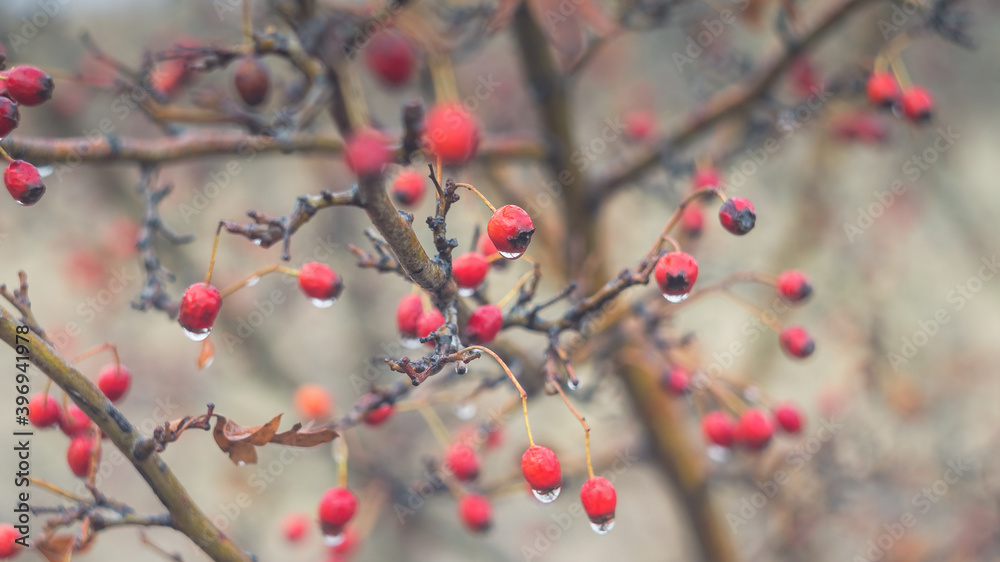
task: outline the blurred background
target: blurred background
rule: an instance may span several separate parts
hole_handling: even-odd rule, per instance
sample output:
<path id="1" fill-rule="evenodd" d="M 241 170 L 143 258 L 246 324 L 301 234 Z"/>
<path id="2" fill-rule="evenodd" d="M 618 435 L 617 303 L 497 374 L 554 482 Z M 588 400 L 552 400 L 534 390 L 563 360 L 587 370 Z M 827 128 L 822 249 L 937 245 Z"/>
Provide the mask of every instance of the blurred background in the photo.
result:
<path id="1" fill-rule="evenodd" d="M 892 18 L 904 4 L 872 3 L 835 28 L 741 119 L 727 123 L 603 202 L 597 229 L 610 272 L 636 264 L 689 188 L 694 160 L 713 159 L 731 193 L 752 199 L 758 215 L 755 231 L 739 239 L 718 228 L 710 205 L 702 237 L 683 243 L 702 265 L 699 285 L 707 286 L 736 271 L 804 270 L 816 292 L 807 304 L 777 314 L 781 323 L 806 325 L 816 341 L 816 354 L 801 362 L 782 355 L 774 333 L 751 330 L 753 315 L 723 298 L 694 302 L 671 320 L 672 331 L 696 334 L 704 364 L 753 381 L 767 396 L 800 404 L 808 420 L 800 435 L 779 437 L 762 453 L 709 454 L 702 443 L 696 410 L 689 399 L 674 399 L 697 465 L 708 472 L 711 502 L 742 560 L 999 560 L 1000 482 L 997 471 L 1000 313 L 996 226 L 1000 81 L 1000 4 L 975 0 L 947 6 L 964 12 L 976 49 L 966 49 L 920 28 L 901 55 L 911 80 L 930 89 L 937 105 L 931 122 L 922 126 L 867 107 L 862 88 L 874 56 L 897 31 L 920 26 Z M 44 201 L 30 208 L 0 205 L 0 281 L 14 286 L 18 270 L 27 270 L 35 315 L 67 358 L 103 342 L 114 342 L 135 380 L 120 409 L 146 435 L 163 422 L 203 412 L 206 402 L 242 424 L 260 424 L 285 411 L 285 428 L 297 418 L 292 395 L 303 383 L 319 383 L 333 395 L 336 416 L 347 413 L 371 385 L 401 380 L 371 358 L 400 354 L 394 305 L 411 287 L 397 277 L 357 268 L 347 243 L 367 248 L 365 214 L 350 208 L 323 210 L 293 237 L 291 266 L 322 260 L 344 277 L 344 295 L 331 309 L 314 308 L 288 276 L 268 276 L 227 300 L 214 332 L 215 362 L 199 370 L 199 350 L 164 312 L 132 309 L 145 281 L 134 243 L 143 211 L 136 164 L 112 164 L 55 167 Z M 536 439 L 558 451 L 567 475 L 561 500 L 546 506 L 529 498 L 516 463 L 527 443 L 518 411 L 492 416 L 516 395 L 505 383 L 467 403 L 440 403 L 435 409 L 455 434 L 496 418 L 502 442 L 484 451 L 481 482 L 494 500 L 494 526 L 482 536 L 463 528 L 448 490 L 414 494 L 429 481 L 426 460 L 440 458 L 441 448 L 417 411 L 399 411 L 382 426 L 350 429 L 351 487 L 361 499 L 355 560 L 589 560 L 682 561 L 699 559 L 687 511 L 650 452 L 647 434 L 609 361 L 579 363 L 580 409 L 591 425 L 596 472 L 612 479 L 619 496 L 614 532 L 598 537 L 576 506 L 583 456 L 580 427 L 556 396 L 536 395 L 530 405 Z M 572 122 L 587 176 L 605 177 L 648 148 L 648 141 L 605 129 L 637 111 L 651 112 L 656 132 L 670 131 L 700 100 L 740 79 L 778 47 L 777 3 L 609 2 L 595 4 L 611 18 L 629 8 L 648 15 L 646 29 L 614 34 L 570 80 Z M 123 107 L 118 91 L 62 78 L 79 71 L 95 77 L 107 71 L 80 46 L 84 31 L 107 53 L 137 69 L 145 52 L 166 49 L 179 40 L 229 46 L 241 40 L 239 3 L 216 0 L 121 2 L 113 0 L 6 0 L 0 7 L 0 36 L 12 64 L 35 64 L 57 76 L 54 99 L 39 108 L 23 108 L 16 137 L 91 137 L 106 119 L 119 136 L 149 138 L 164 134 L 139 111 Z M 286 541 L 281 526 L 290 513 L 314 515 L 319 496 L 337 480 L 330 445 L 310 449 L 260 448 L 257 466 L 236 467 L 205 432 L 190 431 L 162 454 L 195 501 L 237 544 L 264 560 L 327 560 L 318 527 L 296 544 Z M 245 221 L 248 209 L 279 217 L 290 212 L 297 196 L 347 188 L 355 181 L 338 155 L 272 154 L 193 159 L 161 166 L 159 183 L 175 187 L 160 207 L 165 224 L 196 241 L 181 246 L 157 239 L 156 254 L 178 279 L 168 290 L 175 297 L 204 274 L 219 219 Z M 459 93 L 490 134 L 537 134 L 538 121 L 510 30 L 483 33 L 492 3 L 420 2 L 429 16 L 456 12 L 468 22 L 452 56 Z M 474 164 L 445 173 L 480 187 L 495 202 L 517 202 L 531 212 L 540 236 L 560 236 L 562 206 L 547 169 L 536 163 Z M 411 98 L 433 99 L 428 73 L 418 59 L 418 75 L 402 88 L 387 90 L 362 63 L 356 65 L 373 120 L 396 132 L 400 105 Z M 133 468 L 106 448 L 97 480 L 102 492 L 146 514 L 163 509 Z M 280 248 L 261 249 L 242 237 L 223 236 L 214 276 L 222 286 L 280 259 Z M 597 31 L 577 10 L 558 20 L 560 3 L 539 1 L 538 13 L 563 58 L 574 60 Z M 31 474 L 72 491 L 84 490 L 65 464 L 66 436 L 47 430 L 33 439 Z M 104 531 L 79 560 L 156 559 L 134 528 Z M 449 231 L 465 250 L 490 216 L 484 206 L 466 195 L 449 215 Z M 472 389 L 480 378 L 501 375 L 497 366 L 476 360 L 466 378 L 430 382 L 412 396 Z M 150 528 L 149 540 L 186 561 L 208 559 L 180 533 Z M 208 91 L 233 97 L 231 69 L 194 76 L 181 102 Z M 495 303 L 529 267 L 518 261 L 490 274 L 486 292 Z M 268 57 L 275 93 L 296 87 L 297 73 L 282 59 Z M 542 336 L 513 329 L 500 337 L 541 356 Z M 433 246 L 423 219 L 434 211 L 431 196 L 416 208 L 414 226 L 426 248 Z M 255 11 L 255 26 L 288 30 L 261 2 Z M 738 289 L 766 310 L 775 298 L 765 286 Z M 566 284 L 559 271 L 543 278 L 540 295 L 552 296 Z M 794 6 L 808 20 L 832 4 L 809 0 Z M 94 377 L 109 357 L 82 360 L 80 371 Z M 647 300 L 656 288 L 638 287 L 625 295 L 629 302 Z M 689 39 L 712 35 L 702 53 L 692 58 Z M 4 475 L 0 504 L 11 505 L 14 489 Z M 336 130 L 325 113 L 311 126 L 320 132 Z M 4 452 L 0 470 L 13 475 L 16 459 Z M 35 502 L 57 505 L 59 498 L 34 490 Z M 10 431 L 2 431 L 0 450 L 12 450 Z M 35 369 L 32 389 L 41 391 L 44 377 Z M 277 93 L 261 111 L 279 110 Z M 5 347 L 0 354 L 7 365 L 15 355 Z"/>

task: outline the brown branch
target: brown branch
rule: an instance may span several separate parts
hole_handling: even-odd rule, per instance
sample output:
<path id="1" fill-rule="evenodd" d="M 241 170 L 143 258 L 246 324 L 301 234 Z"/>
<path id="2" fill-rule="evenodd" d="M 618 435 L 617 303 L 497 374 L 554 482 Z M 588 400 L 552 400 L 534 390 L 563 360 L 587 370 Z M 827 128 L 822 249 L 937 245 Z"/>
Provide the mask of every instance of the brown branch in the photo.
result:
<path id="1" fill-rule="evenodd" d="M 187 536 L 212 559 L 221 562 L 250 562 L 253 558 L 241 550 L 224 535 L 192 501 L 183 487 L 162 459 L 155 453 L 140 461 L 134 454 L 135 445 L 141 440 L 137 430 L 90 380 L 86 378 L 35 333 L 18 334 L 16 330 L 20 324 L 7 310 L 0 308 L 0 337 L 8 346 L 15 347 L 26 338 L 30 353 L 31 361 L 57 385 L 101 428 L 123 455 L 137 470 L 169 512 L 174 527 Z"/>
<path id="2" fill-rule="evenodd" d="M 739 116 L 749 111 L 753 102 L 765 95 L 790 66 L 796 57 L 820 40 L 836 25 L 857 9 L 875 0 L 843 0 L 802 31 L 799 39 L 779 47 L 778 52 L 766 59 L 748 79 L 730 86 L 716 93 L 704 102 L 686 113 L 688 117 L 662 139 L 658 148 L 640 157 L 620 172 L 595 183 L 591 192 L 590 204 L 596 205 L 608 195 L 625 184 L 636 180 L 659 164 L 664 153 L 680 149 L 725 120 Z"/>

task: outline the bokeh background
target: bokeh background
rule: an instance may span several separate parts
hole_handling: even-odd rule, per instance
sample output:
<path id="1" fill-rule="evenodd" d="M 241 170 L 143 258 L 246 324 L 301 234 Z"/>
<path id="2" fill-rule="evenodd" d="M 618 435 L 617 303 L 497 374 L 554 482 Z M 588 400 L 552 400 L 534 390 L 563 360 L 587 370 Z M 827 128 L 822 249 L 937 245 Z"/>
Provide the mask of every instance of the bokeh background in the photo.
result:
<path id="1" fill-rule="evenodd" d="M 809 327 L 818 349 L 806 362 L 787 359 L 770 332 L 748 341 L 749 312 L 723 299 L 706 299 L 675 317 L 675 329 L 696 334 L 706 362 L 757 382 L 771 397 L 800 403 L 809 420 L 801 436 L 779 438 L 763 453 L 712 459 L 701 444 L 695 408 L 681 401 L 685 429 L 711 476 L 713 503 L 745 560 L 871 560 L 870 547 L 909 511 L 916 523 L 891 540 L 884 561 L 998 560 L 1000 480 L 997 475 L 999 278 L 995 270 L 1000 199 L 996 194 L 1000 85 L 1000 6 L 994 1 L 964 1 L 977 47 L 971 51 L 924 32 L 901 54 L 911 79 L 931 89 L 938 105 L 931 123 L 920 128 L 885 113 L 871 113 L 876 139 L 844 139 L 843 124 L 866 106 L 856 87 L 885 41 L 878 22 L 893 21 L 891 2 L 865 7 L 833 31 L 806 61 L 815 77 L 799 67 L 739 124 L 728 125 L 606 201 L 599 230 L 614 267 L 631 266 L 646 250 L 689 185 L 684 163 L 714 155 L 734 192 L 755 202 L 759 221 L 751 235 L 734 239 L 709 218 L 703 237 L 691 243 L 705 286 L 737 270 L 808 271 L 816 291 L 810 302 L 780 315 L 780 321 Z M 202 412 L 206 403 L 243 424 L 262 423 L 279 413 L 294 421 L 293 392 L 303 382 L 326 386 L 343 414 L 370 386 L 400 379 L 370 360 L 398 350 L 393 309 L 410 287 L 396 277 L 356 268 L 347 243 L 365 247 L 366 216 L 356 209 L 324 210 L 292 239 L 292 266 L 316 259 L 328 263 L 346 279 L 344 297 L 328 310 L 313 308 L 291 279 L 272 275 L 228 300 L 214 333 L 215 363 L 202 371 L 195 366 L 199 350 L 164 313 L 130 308 L 144 283 L 141 263 L 131 244 L 142 210 L 136 165 L 120 163 L 56 169 L 42 203 L 23 209 L 7 199 L 0 210 L 0 281 L 15 284 L 18 269 L 28 271 L 34 312 L 68 357 L 100 343 L 113 342 L 136 379 L 121 409 L 147 435 L 157 423 Z M 573 505 L 584 451 L 579 426 L 555 396 L 537 396 L 530 407 L 537 439 L 554 447 L 569 468 L 562 499 L 547 506 L 529 499 L 516 464 L 526 443 L 519 415 L 502 416 L 503 443 L 485 453 L 482 479 L 494 492 L 494 529 L 480 537 L 464 530 L 447 491 L 422 499 L 412 514 L 398 509 L 413 497 L 406 487 L 425 481 L 424 458 L 440 457 L 440 447 L 416 411 L 399 412 L 382 427 L 350 430 L 351 485 L 362 498 L 363 539 L 355 560 L 591 560 L 680 561 L 696 559 L 688 516 L 648 451 L 646 435 L 608 362 L 580 364 L 582 410 L 590 423 L 598 472 L 613 478 L 619 499 L 616 529 L 607 536 L 596 536 Z M 603 47 L 571 83 L 574 124 L 592 175 L 616 170 L 643 146 L 620 135 L 599 151 L 585 149 L 612 122 L 635 110 L 651 110 L 663 132 L 708 94 L 731 83 L 777 44 L 774 3 L 755 4 L 756 18 L 721 0 L 671 3 L 667 20 L 655 29 L 625 34 Z M 280 524 L 288 513 L 314 514 L 319 495 L 336 481 L 330 446 L 304 450 L 262 449 L 257 466 L 236 467 L 218 450 L 208 433 L 191 431 L 163 455 L 198 504 L 240 545 L 264 560 L 325 560 L 326 552 L 315 527 L 303 543 L 289 545 Z M 78 40 L 87 31 L 106 52 L 137 67 L 145 50 L 165 49 L 181 37 L 232 45 L 240 40 L 239 9 L 217 12 L 224 1 L 7 0 L 0 5 L 0 36 L 12 61 L 64 72 L 95 68 Z M 157 254 L 177 278 L 172 294 L 203 276 L 219 219 L 243 220 L 251 208 L 277 217 L 289 213 L 297 195 L 348 188 L 354 181 L 339 157 L 271 154 L 249 160 L 235 155 L 163 165 L 159 178 L 175 187 L 161 207 L 166 224 L 197 239 L 184 247 L 157 240 Z M 533 133 L 538 125 L 509 31 L 474 39 L 454 58 L 460 96 L 475 99 L 475 113 L 490 133 Z M 19 137 L 87 136 L 107 117 L 121 136 L 152 137 L 162 133 L 138 111 L 123 112 L 114 93 L 57 78 L 55 99 L 44 107 L 23 109 Z M 521 194 L 542 235 L 558 228 L 559 197 L 544 196 L 549 176 L 540 165 L 518 163 L 495 169 L 474 163 L 457 173 L 495 199 L 504 196 L 491 185 L 498 173 Z M 101 490 L 145 513 L 163 510 L 133 469 L 106 449 L 99 478 Z M 280 259 L 280 248 L 262 249 L 230 235 L 221 242 L 215 277 L 224 284 Z M 50 430 L 32 440 L 32 475 L 75 491 L 81 489 L 65 463 L 66 437 Z M 360 64 L 366 99 L 376 120 L 396 129 L 401 101 L 431 95 L 425 69 L 406 89 L 385 92 Z M 132 528 L 105 531 L 79 560 L 156 559 Z M 515 394 L 505 384 L 469 404 L 435 406 L 451 430 L 485 420 Z M 674 57 L 725 8 L 743 13 L 690 65 L 676 66 Z M 489 214 L 466 196 L 454 209 L 448 228 L 466 248 Z M 801 112 L 791 133 L 776 127 L 806 101 L 800 82 L 810 80 L 838 90 L 816 111 Z M 12 504 L 14 463 L 10 431 L 0 431 L 0 505 Z M 148 538 L 186 561 L 207 558 L 179 533 L 152 528 Z M 464 389 L 500 370 L 477 360 L 467 378 L 419 390 L 417 396 Z M 528 267 L 520 262 L 490 276 L 488 294 L 498 300 Z M 232 95 L 230 71 L 198 77 L 191 88 Z M 296 79 L 284 62 L 268 58 L 277 90 Z M 539 353 L 543 338 L 515 330 L 503 337 Z M 773 298 L 766 288 L 748 287 L 740 292 L 766 308 Z M 427 199 L 416 212 L 417 233 L 430 245 L 423 219 L 433 208 Z M 781 470 L 789 477 L 761 506 L 758 497 Z M 79 368 L 95 377 L 107 357 L 84 360 Z M 497 82 L 495 93 L 475 98 L 483 77 Z M 754 160 L 766 138 L 775 138 L 778 150 Z M 796 5 L 806 15 L 829 4 L 811 0 Z M 572 42 L 575 22 L 550 26 Z M 964 467 L 956 482 L 935 486 L 955 466 Z M 48 21 L 30 38 L 23 26 L 34 18 Z M 562 287 L 558 275 L 542 282 L 543 295 Z M 258 24 L 282 25 L 260 6 Z M 51 505 L 60 500 L 35 489 L 34 501 Z M 906 192 L 880 199 L 898 179 Z M 733 342 L 745 343 L 745 351 L 727 360 Z M 629 292 L 628 299 L 649 297 L 655 288 Z M 458 2 L 427 2 L 444 11 Z M 332 131 L 328 115 L 314 125 Z M 628 3 L 606 3 L 609 14 Z M 35 369 L 34 389 L 45 380 Z M 239 174 L 223 172 L 235 161 Z"/>

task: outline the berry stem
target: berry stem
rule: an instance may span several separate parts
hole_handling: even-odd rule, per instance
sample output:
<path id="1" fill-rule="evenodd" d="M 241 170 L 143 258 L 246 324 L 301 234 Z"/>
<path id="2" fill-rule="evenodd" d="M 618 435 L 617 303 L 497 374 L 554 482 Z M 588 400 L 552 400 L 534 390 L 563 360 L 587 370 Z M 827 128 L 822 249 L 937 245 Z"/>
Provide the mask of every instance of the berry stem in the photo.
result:
<path id="1" fill-rule="evenodd" d="M 499 308 L 503 308 L 510 300 L 514 298 L 531 277 L 534 273 L 533 269 L 532 271 L 526 272 L 518 281 L 515 285 L 496 305 Z"/>
<path id="2" fill-rule="evenodd" d="M 420 405 L 417 409 L 431 430 L 434 436 L 441 446 L 446 449 L 451 445 L 451 439 L 449 433 L 437 412 L 426 403 Z"/>
<path id="3" fill-rule="evenodd" d="M 719 188 L 707 188 L 692 192 L 679 203 L 673 214 L 668 221 L 653 247 L 648 254 L 649 266 L 651 268 L 655 266 L 655 259 L 658 255 L 662 247 L 663 243 L 669 236 L 672 230 L 680 220 L 682 214 L 686 207 L 694 201 L 706 194 L 710 193 L 716 195 L 724 203 L 726 199 Z"/>
<path id="4" fill-rule="evenodd" d="M 781 333 L 783 328 L 778 320 L 770 320 L 764 316 L 764 310 L 749 300 L 732 292 L 728 288 L 724 288 L 719 291 L 729 299 L 744 307 L 777 334 Z"/>
<path id="5" fill-rule="evenodd" d="M 495 213 L 496 209 L 492 203 L 476 188 L 473 185 L 464 183 L 456 183 L 455 186 L 460 187 L 466 188 L 472 191 L 490 208 L 491 212 Z"/>
<path id="6" fill-rule="evenodd" d="M 88 499 L 74 494 L 42 479 L 28 476 L 27 478 L 30 483 L 76 503 L 87 503 L 93 500 Z"/>
<path id="7" fill-rule="evenodd" d="M 681 252 L 681 247 L 677 240 L 671 236 L 665 235 L 662 240 L 669 242 L 673 247 L 676 252 Z"/>
<path id="8" fill-rule="evenodd" d="M 91 357 L 103 351 L 109 351 L 112 355 L 116 371 L 120 371 L 120 360 L 116 345 L 109 343 L 102 343 L 83 352 L 75 358 L 70 361 L 74 364 Z"/>
<path id="9" fill-rule="evenodd" d="M 910 78 L 900 55 L 900 53 L 893 53 L 890 57 L 891 68 L 894 75 L 901 90 L 905 90 L 909 88 L 911 84 Z"/>
<path id="10" fill-rule="evenodd" d="M 345 438 L 342 436 L 334 441 L 333 454 L 338 467 L 338 487 L 347 488 L 348 478 L 348 456 L 349 458 L 348 446 Z"/>
<path id="11" fill-rule="evenodd" d="M 285 274 L 290 276 L 297 277 L 300 272 L 295 269 L 279 265 L 270 265 L 255 271 L 247 275 L 232 285 L 220 291 L 221 298 L 225 298 L 246 286 L 250 281 L 268 274 L 276 272 Z"/>
<path id="12" fill-rule="evenodd" d="M 13 162 L 13 160 L 8 154 L 1 146 L 0 148 L 0 156 L 1 156 L 8 162 Z"/>
<path id="13" fill-rule="evenodd" d="M 594 478 L 591 458 L 590 435 L 591 428 L 587 423 L 584 417 L 576 409 L 565 394 L 559 381 L 553 379 L 552 382 L 565 404 L 579 421 L 584 429 L 585 435 L 585 441 L 586 461 L 589 478 Z"/>
<path id="14" fill-rule="evenodd" d="M 436 101 L 454 100 L 458 99 L 458 93 L 456 80 L 454 70 L 448 57 L 444 54 L 439 54 L 430 56 L 428 64 L 431 75 Z"/>
<path id="15" fill-rule="evenodd" d="M 466 351 L 477 350 L 487 353 L 498 362 L 517 389 L 521 397 L 522 407 L 526 430 L 530 446 L 534 446 L 534 442 L 529 423 L 527 404 L 527 394 L 521 385 L 503 360 L 495 353 L 491 350 L 485 347 L 477 345 L 473 345 L 460 350 L 459 353 L 462 353 Z"/>
<path id="16" fill-rule="evenodd" d="M 215 236 L 210 261 L 205 280 L 206 285 L 210 284 L 215 262 L 219 243 L 222 230 L 225 224 L 223 221 L 220 221 Z"/>
<path id="17" fill-rule="evenodd" d="M 245 45 L 249 46 L 252 53 L 253 39 L 252 8 L 252 0 L 243 0 L 242 5 L 242 32 Z"/>

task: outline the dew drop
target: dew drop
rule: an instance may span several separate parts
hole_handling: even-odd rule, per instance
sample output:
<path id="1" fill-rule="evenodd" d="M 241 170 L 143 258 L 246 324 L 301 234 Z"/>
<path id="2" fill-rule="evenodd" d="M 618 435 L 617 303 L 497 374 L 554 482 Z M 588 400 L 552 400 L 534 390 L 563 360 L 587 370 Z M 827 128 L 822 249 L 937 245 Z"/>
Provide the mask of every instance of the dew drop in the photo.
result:
<path id="1" fill-rule="evenodd" d="M 263 242 L 261 239 L 253 239 L 253 243 L 258 246 L 262 246 Z"/>
<path id="2" fill-rule="evenodd" d="M 208 368 L 213 364 L 214 360 L 214 356 L 212 356 L 208 358 L 200 365 L 199 364 L 199 368 L 203 370 Z"/>
<path id="3" fill-rule="evenodd" d="M 462 287 L 464 288 L 459 288 L 457 292 L 459 297 L 472 297 L 475 293 L 475 288 L 466 288 Z"/>
<path id="4" fill-rule="evenodd" d="M 193 331 L 183 328 L 184 334 L 192 341 L 199 342 L 205 340 L 210 334 L 211 328 L 206 329 L 202 331 Z"/>
<path id="5" fill-rule="evenodd" d="M 664 293 L 663 295 L 665 299 L 672 303 L 679 303 L 683 301 L 688 298 L 689 294 L 687 293 L 679 295 L 673 295 Z"/>
<path id="6" fill-rule="evenodd" d="M 591 521 L 591 526 L 595 533 L 602 535 L 606 535 L 613 529 L 616 521 L 612 518 L 602 523 L 598 523 Z"/>
<path id="7" fill-rule="evenodd" d="M 455 409 L 455 413 L 458 418 L 462 420 L 468 420 L 473 418 L 477 412 L 477 408 L 475 404 L 469 403 L 467 402 L 456 405 Z"/>
<path id="8" fill-rule="evenodd" d="M 343 543 L 346 537 L 346 533 L 342 532 L 336 535 L 328 534 L 323 534 L 323 540 L 324 544 L 329 547 L 335 547 Z"/>
<path id="9" fill-rule="evenodd" d="M 409 338 L 405 337 L 401 339 L 401 344 L 404 348 L 411 349 L 418 349 L 423 345 L 418 338 Z"/>
<path id="10" fill-rule="evenodd" d="M 520 258 L 524 253 L 523 251 L 519 252 L 509 252 L 497 251 L 504 259 L 512 260 Z"/>
<path id="11" fill-rule="evenodd" d="M 39 175 L 43 178 L 48 177 L 52 175 L 54 171 L 54 166 L 49 165 L 47 166 L 41 166 L 37 168 Z"/>
<path id="12" fill-rule="evenodd" d="M 455 372 L 458 375 L 464 375 L 468 373 L 468 366 L 463 363 L 460 362 L 456 365 Z"/>
<path id="13" fill-rule="evenodd" d="M 728 448 L 718 445 L 712 444 L 707 447 L 706 453 L 709 458 L 714 461 L 720 463 L 727 461 L 730 456 L 730 451 Z"/>
<path id="14" fill-rule="evenodd" d="M 326 299 L 310 298 L 310 302 L 316 307 L 322 309 L 329 308 L 334 304 L 337 299 L 335 298 L 330 299 Z"/>
<path id="15" fill-rule="evenodd" d="M 241 460 L 237 462 L 237 466 L 240 467 L 242 467 L 246 465 L 246 462 L 242 460 Z"/>
<path id="16" fill-rule="evenodd" d="M 567 387 L 571 390 L 576 390 L 580 388 L 581 384 L 579 380 L 577 379 L 571 379 L 567 381 Z"/>
<path id="17" fill-rule="evenodd" d="M 245 284 L 246 287 L 252 287 L 256 285 L 260 282 L 261 278 L 259 276 L 255 276 L 248 279 Z"/>
<path id="18" fill-rule="evenodd" d="M 543 503 L 550 503 L 556 500 L 560 493 L 561 489 L 562 488 L 558 487 L 547 491 L 541 491 L 533 489 L 532 490 L 533 495 L 540 501 Z"/>

